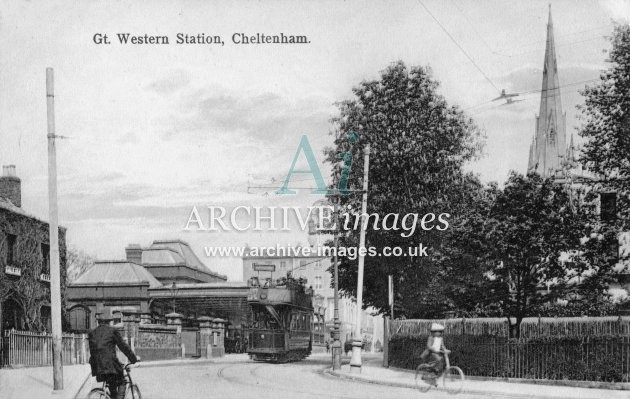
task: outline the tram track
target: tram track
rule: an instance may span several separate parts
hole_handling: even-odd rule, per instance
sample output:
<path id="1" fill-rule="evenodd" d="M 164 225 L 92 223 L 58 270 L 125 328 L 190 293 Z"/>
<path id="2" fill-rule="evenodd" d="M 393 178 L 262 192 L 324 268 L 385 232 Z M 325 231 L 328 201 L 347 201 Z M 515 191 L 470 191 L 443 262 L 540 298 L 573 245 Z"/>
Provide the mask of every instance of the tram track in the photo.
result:
<path id="1" fill-rule="evenodd" d="M 240 378 L 226 375 L 225 370 L 239 366 L 247 366 L 254 363 L 241 363 L 239 364 L 230 364 L 219 368 L 216 373 L 217 377 L 230 383 L 243 386 L 252 387 L 259 389 L 264 389 L 273 392 L 283 391 L 288 393 L 312 396 L 321 397 L 323 396 L 332 398 L 343 399 L 365 399 L 366 395 L 353 396 L 336 394 L 329 391 L 320 390 L 316 391 L 291 388 L 289 385 L 277 382 L 273 383 L 270 379 L 260 374 L 261 369 L 273 367 L 292 368 L 291 364 L 273 364 L 269 363 L 259 364 L 254 367 L 248 367 L 248 373 L 240 373 L 241 376 L 246 376 Z M 326 367 L 324 366 L 320 371 L 319 368 L 310 374 L 318 376 L 323 376 L 323 371 Z M 257 380 L 254 382 L 247 380 L 248 376 L 254 377 Z M 290 384 L 290 380 L 285 381 Z"/>

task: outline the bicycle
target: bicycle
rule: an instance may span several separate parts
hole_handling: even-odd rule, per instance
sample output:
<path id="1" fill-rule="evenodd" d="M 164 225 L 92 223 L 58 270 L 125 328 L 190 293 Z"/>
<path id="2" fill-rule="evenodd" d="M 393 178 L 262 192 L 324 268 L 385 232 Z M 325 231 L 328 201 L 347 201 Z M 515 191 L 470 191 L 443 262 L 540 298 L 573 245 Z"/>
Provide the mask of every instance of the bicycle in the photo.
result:
<path id="1" fill-rule="evenodd" d="M 124 365 L 124 371 L 125 387 L 124 394 L 121 399 L 142 399 L 142 396 L 140 392 L 139 387 L 135 384 L 133 382 L 130 371 L 131 365 L 130 363 Z M 93 388 L 88 395 L 88 399 L 111 399 L 109 387 L 106 382 L 103 382 L 102 387 Z"/>
<path id="2" fill-rule="evenodd" d="M 435 387 L 437 387 L 437 382 L 440 378 L 442 381 L 442 385 L 446 391 L 452 394 L 456 394 L 460 392 L 463 386 L 463 382 L 465 378 L 463 371 L 459 367 L 450 365 L 448 351 L 442 352 L 444 355 L 445 367 L 441 374 L 435 376 Z M 424 377 L 429 374 L 434 374 L 434 372 L 429 370 L 433 366 L 429 363 L 424 363 L 417 366 L 415 376 L 415 383 L 417 388 L 422 392 L 426 392 L 433 386 L 426 382 Z"/>

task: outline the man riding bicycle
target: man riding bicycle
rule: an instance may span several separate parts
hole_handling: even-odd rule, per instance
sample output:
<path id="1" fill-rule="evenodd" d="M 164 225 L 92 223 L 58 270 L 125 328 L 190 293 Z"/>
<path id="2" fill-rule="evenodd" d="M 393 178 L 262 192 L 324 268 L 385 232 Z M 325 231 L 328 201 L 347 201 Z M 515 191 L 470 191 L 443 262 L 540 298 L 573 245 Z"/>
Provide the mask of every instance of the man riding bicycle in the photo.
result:
<path id="1" fill-rule="evenodd" d="M 431 375 L 427 376 L 427 382 L 432 385 L 437 386 L 437 377 L 443 372 L 445 367 L 444 354 L 449 352 L 444 345 L 443 335 L 444 326 L 438 323 L 432 323 L 431 328 L 431 334 L 428 338 L 426 348 L 421 355 L 422 362 L 427 364 L 428 366 L 427 370 L 432 372 Z"/>
<path id="2" fill-rule="evenodd" d="M 98 382 L 104 382 L 109 386 L 111 399 L 117 399 L 124 396 L 124 392 L 119 391 L 124 390 L 125 384 L 123 366 L 119 361 L 116 354 L 116 347 L 118 347 L 127 358 L 131 364 L 137 363 L 138 359 L 129 346 L 125 343 L 117 329 L 110 326 L 111 316 L 103 314 L 98 319 L 99 326 L 90 332 L 88 336 L 90 352 L 90 364 L 92 372 L 92 376 L 95 376 Z"/>

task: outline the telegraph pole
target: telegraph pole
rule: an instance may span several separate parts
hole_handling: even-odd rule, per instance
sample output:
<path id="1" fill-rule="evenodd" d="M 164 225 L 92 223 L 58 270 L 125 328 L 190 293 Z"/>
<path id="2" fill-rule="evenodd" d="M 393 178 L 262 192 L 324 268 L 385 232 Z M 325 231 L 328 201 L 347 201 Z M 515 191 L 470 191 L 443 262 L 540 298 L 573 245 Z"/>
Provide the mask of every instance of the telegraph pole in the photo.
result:
<path id="1" fill-rule="evenodd" d="M 360 374 L 362 365 L 361 354 L 362 341 L 361 326 L 362 307 L 364 263 L 365 255 L 365 234 L 367 227 L 367 203 L 368 181 L 370 146 L 371 145 L 367 144 L 364 151 L 364 169 L 361 220 L 360 242 L 359 251 L 357 289 L 357 297 L 356 320 L 352 351 L 352 355 L 350 364 L 351 372 Z"/>
<path id="2" fill-rule="evenodd" d="M 62 351 L 61 301 L 60 261 L 59 256 L 57 185 L 56 156 L 54 106 L 54 73 L 52 68 L 46 68 L 46 77 L 47 117 L 48 161 L 48 181 L 49 203 L 50 269 L 51 310 L 53 355 L 53 390 L 63 390 L 63 372 L 61 355 Z"/>

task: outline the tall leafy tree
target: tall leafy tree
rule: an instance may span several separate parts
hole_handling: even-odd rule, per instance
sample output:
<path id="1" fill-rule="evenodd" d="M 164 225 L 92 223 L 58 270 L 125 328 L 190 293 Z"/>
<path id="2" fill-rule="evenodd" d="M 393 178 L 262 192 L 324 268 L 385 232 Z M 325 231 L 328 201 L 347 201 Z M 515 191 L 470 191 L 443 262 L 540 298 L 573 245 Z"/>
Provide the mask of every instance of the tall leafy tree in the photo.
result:
<path id="1" fill-rule="evenodd" d="M 404 63 L 398 62 L 383 70 L 379 79 L 362 82 L 353 89 L 353 98 L 338 103 L 339 115 L 333 119 L 335 139 L 334 147 L 326 151 L 327 161 L 331 163 L 333 181 L 337 184 L 342 178 L 344 166 L 348 164 L 348 157 L 343 158 L 338 154 L 349 153 L 354 161 L 348 177 L 348 188 L 361 190 L 363 178 L 363 157 L 366 144 L 371 146 L 367 213 L 380 215 L 381 220 L 388 214 L 399 214 L 399 227 L 405 214 L 419 214 L 419 220 L 405 219 L 406 228 L 414 226 L 415 232 L 407 237 L 409 231 L 375 229 L 372 218 L 366 233 L 366 245 L 376 247 L 379 251 L 386 247 L 415 247 L 421 243 L 428 248 L 427 257 L 390 257 L 378 256 L 365 258 L 364 304 L 387 310 L 387 274 L 393 274 L 395 283 L 397 315 L 408 317 L 425 317 L 439 314 L 454 307 L 443 281 L 445 273 L 440 266 L 448 247 L 451 231 L 433 228 L 425 231 L 420 227 L 423 215 L 447 213 L 449 222 L 457 226 L 466 216 L 481 187 L 476 177 L 463 171 L 464 164 L 478 156 L 482 147 L 483 135 L 474 123 L 458 107 L 452 106 L 438 93 L 439 83 L 432 78 L 430 69 L 423 67 L 408 68 Z M 357 259 L 341 258 L 340 271 L 340 286 L 347 294 L 356 294 Z M 361 194 L 356 193 L 337 197 L 345 212 L 358 212 L 361 208 Z M 351 229 L 341 237 L 340 246 L 358 247 L 360 229 Z M 347 138 L 350 131 L 359 136 L 358 141 Z M 391 216 L 388 225 L 394 222 Z"/>
<path id="2" fill-rule="evenodd" d="M 574 198 L 574 192 L 565 186 L 556 183 L 551 179 L 544 180 L 536 174 L 525 176 L 512 172 L 503 189 L 498 191 L 481 230 L 483 245 L 481 260 L 489 264 L 488 280 L 494 282 L 493 302 L 498 304 L 503 314 L 509 318 L 512 336 L 519 336 L 520 323 L 525 317 L 537 315 L 541 308 L 580 290 L 584 283 L 583 277 L 592 267 L 583 257 L 583 252 L 590 241 L 586 239 L 590 230 L 586 211 L 581 202 Z"/>
<path id="3" fill-rule="evenodd" d="M 599 82 L 586 88 L 581 92 L 585 97 L 585 103 L 579 107 L 583 123 L 579 130 L 579 134 L 586 139 L 581 152 L 581 161 L 588 170 L 594 174 L 595 178 L 586 182 L 591 186 L 593 194 L 609 191 L 617 192 L 619 218 L 617 227 L 621 230 L 629 230 L 630 212 L 630 25 L 618 25 L 611 39 L 613 45 L 608 58 L 609 67 L 601 73 Z"/>
<path id="4" fill-rule="evenodd" d="M 622 271 L 627 265 L 627 253 L 621 250 L 622 262 L 618 264 L 618 239 L 621 232 L 630 231 L 630 24 L 616 26 L 611 39 L 611 47 L 608 60 L 609 67 L 601 73 L 597 83 L 584 89 L 581 93 L 585 98 L 584 104 L 580 106 L 582 124 L 579 129 L 579 134 L 586 140 L 582 148 L 580 162 L 593 175 L 584 182 L 588 190 L 586 200 L 598 204 L 601 195 L 613 196 L 616 205 L 604 200 L 600 207 L 605 213 L 609 213 L 608 217 L 600 218 L 597 211 L 592 212 L 593 235 L 599 238 L 593 241 L 585 254 L 599 272 L 593 275 L 594 288 L 583 296 L 592 299 L 606 297 L 606 283 L 614 279 L 614 274 Z"/>

